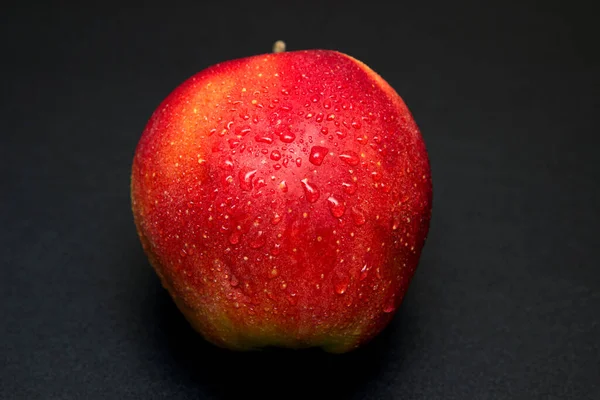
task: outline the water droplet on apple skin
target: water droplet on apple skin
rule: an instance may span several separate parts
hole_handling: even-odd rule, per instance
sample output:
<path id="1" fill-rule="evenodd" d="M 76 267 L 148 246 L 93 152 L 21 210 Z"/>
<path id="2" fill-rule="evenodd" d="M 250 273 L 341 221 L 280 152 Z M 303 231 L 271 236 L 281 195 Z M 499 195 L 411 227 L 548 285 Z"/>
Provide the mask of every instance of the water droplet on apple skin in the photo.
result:
<path id="1" fill-rule="evenodd" d="M 369 270 L 367 264 L 366 264 L 361 268 L 360 273 L 360 278 L 359 276 L 360 281 L 362 281 L 367 278 Z"/>
<path id="2" fill-rule="evenodd" d="M 399 228 L 401 223 L 399 215 L 396 213 L 394 213 L 392 217 L 392 230 L 395 231 Z"/>
<path id="3" fill-rule="evenodd" d="M 345 211 L 345 206 L 342 202 L 332 195 L 330 195 L 327 200 L 328 202 L 330 212 L 333 217 L 338 218 L 342 217 L 344 215 Z"/>
<path id="4" fill-rule="evenodd" d="M 284 180 L 279 183 L 279 188 L 283 193 L 287 193 L 289 189 L 287 184 L 285 180 Z"/>
<path id="5" fill-rule="evenodd" d="M 273 246 L 270 251 L 271 255 L 276 256 L 280 254 L 281 250 L 281 244 L 279 243 L 274 243 Z"/>
<path id="6" fill-rule="evenodd" d="M 328 153 L 328 149 L 322 146 L 313 146 L 311 149 L 309 157 L 309 161 L 314 165 L 318 166 L 322 165 L 323 162 Z"/>
<path id="7" fill-rule="evenodd" d="M 280 222 L 282 218 L 280 214 L 279 213 L 275 213 L 271 219 L 271 221 L 272 225 L 276 225 Z"/>
<path id="8" fill-rule="evenodd" d="M 348 182 L 343 182 L 342 185 L 344 192 L 348 194 L 352 195 L 357 191 L 358 187 L 356 183 L 352 181 Z"/>
<path id="9" fill-rule="evenodd" d="M 238 176 L 240 183 L 240 188 L 245 191 L 251 191 L 253 188 L 253 179 L 256 174 L 257 170 L 255 169 L 243 169 L 239 171 Z"/>
<path id="10" fill-rule="evenodd" d="M 223 169 L 228 171 L 233 170 L 234 166 L 231 156 L 227 156 L 223 161 L 224 162 L 220 165 Z"/>
<path id="11" fill-rule="evenodd" d="M 364 225 L 366 223 L 366 219 L 362 210 L 355 206 L 354 205 L 351 209 L 352 217 L 355 224 L 355 225 L 360 226 Z"/>
<path id="12" fill-rule="evenodd" d="M 339 154 L 339 158 L 348 165 L 351 166 L 356 166 L 360 163 L 360 159 L 359 155 L 355 152 L 350 150 L 347 150 Z"/>
<path id="13" fill-rule="evenodd" d="M 234 230 L 229 237 L 229 242 L 233 245 L 238 244 L 240 240 L 241 234 L 239 231 L 235 230 Z"/>
<path id="14" fill-rule="evenodd" d="M 371 176 L 374 182 L 380 182 L 382 178 L 382 176 L 381 172 L 377 171 L 373 171 L 372 173 L 371 171 Z"/>
<path id="15" fill-rule="evenodd" d="M 346 293 L 347 290 L 349 285 L 349 281 L 347 280 L 342 280 L 335 285 L 335 293 L 339 294 L 337 295 L 342 295 Z"/>
<path id="16" fill-rule="evenodd" d="M 262 247 L 266 244 L 266 236 L 263 231 L 258 231 L 258 233 L 257 234 L 249 244 L 249 246 L 253 249 L 258 249 Z"/>
<path id="17" fill-rule="evenodd" d="M 287 143 L 292 143 L 296 139 L 296 135 L 293 133 L 289 132 L 285 132 L 279 137 L 282 142 Z"/>
<path id="18" fill-rule="evenodd" d="M 271 160 L 275 161 L 279 161 L 281 158 L 281 153 L 277 150 L 273 150 L 270 156 Z"/>
<path id="19" fill-rule="evenodd" d="M 396 297 L 393 293 L 387 300 L 383 308 L 383 312 L 386 313 L 392 313 L 396 308 L 395 301 Z"/>
<path id="20" fill-rule="evenodd" d="M 230 149 L 234 149 L 240 144 L 240 140 L 236 138 L 230 138 L 232 139 L 228 139 L 228 142 Z"/>
<path id="21" fill-rule="evenodd" d="M 267 135 L 259 135 L 255 136 L 255 141 L 259 143 L 262 143 L 269 144 L 273 143 L 273 139 L 271 136 Z"/>
<path id="22" fill-rule="evenodd" d="M 309 183 L 307 178 L 301 179 L 301 183 L 303 187 L 306 199 L 309 203 L 314 203 L 318 200 L 320 196 L 320 192 L 316 185 Z"/>

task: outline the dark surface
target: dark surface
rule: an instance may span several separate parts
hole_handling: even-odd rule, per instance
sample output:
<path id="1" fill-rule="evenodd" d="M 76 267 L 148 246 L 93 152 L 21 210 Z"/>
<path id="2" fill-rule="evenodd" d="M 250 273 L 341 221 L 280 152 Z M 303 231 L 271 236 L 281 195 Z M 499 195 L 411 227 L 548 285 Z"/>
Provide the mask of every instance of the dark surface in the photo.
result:
<path id="1" fill-rule="evenodd" d="M 197 7 L 77 10 L 49 6 L 3 10 L 0 17 L 2 104 L 0 112 L 0 317 L 0 398 L 48 399 L 123 398 L 312 398 L 327 394 L 330 398 L 385 399 L 600 398 L 600 190 L 598 121 L 600 69 L 595 13 L 581 3 L 473 2 L 401 2 L 392 9 L 370 3 L 273 9 L 248 1 L 242 8 L 225 2 Z M 269 51 L 273 40 L 284 38 L 290 49 L 335 48 L 363 60 L 390 82 L 407 102 L 421 128 L 429 150 L 434 182 L 434 213 L 429 237 L 419 268 L 403 304 L 389 328 L 371 344 L 348 355 L 334 356 L 315 351 L 233 354 L 205 344 L 189 329 L 150 268 L 136 236 L 129 206 L 129 174 L 134 148 L 150 113 L 171 90 L 190 75 L 216 62 Z"/>

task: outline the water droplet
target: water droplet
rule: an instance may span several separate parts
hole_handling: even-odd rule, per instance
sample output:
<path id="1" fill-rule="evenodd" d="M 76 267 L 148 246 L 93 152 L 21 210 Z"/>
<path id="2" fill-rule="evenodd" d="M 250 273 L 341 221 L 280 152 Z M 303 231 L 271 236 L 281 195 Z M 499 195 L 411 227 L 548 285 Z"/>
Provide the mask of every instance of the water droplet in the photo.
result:
<path id="1" fill-rule="evenodd" d="M 329 121 L 333 121 L 335 118 L 335 114 L 330 114 L 325 118 Z"/>
<path id="2" fill-rule="evenodd" d="M 367 143 L 368 141 L 368 137 L 365 135 L 361 135 L 363 136 L 358 136 L 356 137 L 356 141 L 360 143 L 359 144 L 363 145 Z"/>
<path id="3" fill-rule="evenodd" d="M 232 274 L 231 276 L 230 283 L 231 286 L 234 287 L 238 286 L 239 282 L 236 276 Z"/>
<path id="4" fill-rule="evenodd" d="M 316 94 L 311 97 L 311 101 L 314 103 L 317 103 L 318 102 L 320 98 L 318 94 Z"/>
<path id="5" fill-rule="evenodd" d="M 318 113 L 315 118 L 316 122 L 321 123 L 324 119 L 324 114 L 322 113 Z"/>
<path id="6" fill-rule="evenodd" d="M 400 225 L 400 221 L 401 223 L 399 216 L 395 213 L 394 212 L 392 219 L 392 230 L 394 230 L 394 231 L 398 229 Z"/>
<path id="7" fill-rule="evenodd" d="M 253 186 L 253 178 L 258 170 L 252 169 L 253 170 L 243 169 L 239 171 L 238 177 L 240 181 L 240 188 L 245 191 L 249 191 L 252 190 Z"/>
<path id="8" fill-rule="evenodd" d="M 295 162 L 297 166 L 297 167 L 301 167 L 302 163 L 302 159 L 300 158 L 296 158 Z"/>
<path id="9" fill-rule="evenodd" d="M 233 161 L 231 157 L 229 155 L 224 161 L 222 165 L 222 168 L 226 170 L 232 170 L 234 167 Z"/>
<path id="10" fill-rule="evenodd" d="M 338 282 L 335 286 L 335 292 L 340 295 L 344 294 L 346 291 L 348 287 L 349 283 L 347 280 L 345 280 Z"/>
<path id="11" fill-rule="evenodd" d="M 358 208 L 354 206 L 354 207 L 351 208 L 353 220 L 356 225 L 360 226 L 366 223 L 366 219 L 363 212 Z"/>
<path id="12" fill-rule="evenodd" d="M 355 182 L 351 181 L 349 182 L 343 182 L 342 185 L 343 188 L 346 193 L 351 195 L 355 193 L 356 192 L 358 187 L 357 186 Z"/>
<path id="13" fill-rule="evenodd" d="M 266 186 L 266 183 L 264 179 L 262 178 L 260 178 L 256 180 L 256 189 L 259 189 Z"/>
<path id="14" fill-rule="evenodd" d="M 251 248 L 256 249 L 257 249 L 265 245 L 266 241 L 266 237 L 263 232 L 264 231 L 258 231 L 257 235 L 254 238 L 249 244 Z"/>
<path id="15" fill-rule="evenodd" d="M 269 144 L 273 143 L 273 139 L 272 136 L 268 135 L 258 135 L 254 137 L 256 142 Z"/>
<path id="16" fill-rule="evenodd" d="M 250 132 L 251 130 L 252 129 L 248 126 L 239 126 L 235 128 L 235 134 L 240 136 L 244 136 Z"/>
<path id="17" fill-rule="evenodd" d="M 395 296 L 392 295 L 388 300 L 386 303 L 385 307 L 384 305 L 383 312 L 386 313 L 390 313 L 394 311 L 395 309 Z"/>
<path id="18" fill-rule="evenodd" d="M 320 131 L 322 134 L 327 135 L 328 133 L 328 128 L 326 127 L 322 127 Z"/>
<path id="19" fill-rule="evenodd" d="M 313 203 L 317 201 L 320 195 L 320 193 L 317 187 L 313 184 L 309 184 L 307 178 L 305 178 L 301 180 L 307 201 L 311 203 Z"/>
<path id="20" fill-rule="evenodd" d="M 288 191 L 288 186 L 285 180 L 284 180 L 279 183 L 279 188 L 283 193 L 287 193 Z"/>
<path id="21" fill-rule="evenodd" d="M 285 143 L 291 143 L 296 139 L 296 135 L 294 133 L 290 132 L 285 132 L 280 136 L 280 140 Z"/>
<path id="22" fill-rule="evenodd" d="M 328 149 L 324 147 L 320 146 L 313 146 L 311 149 L 309 157 L 309 161 L 313 164 L 317 166 L 321 165 L 328 152 Z"/>
<path id="23" fill-rule="evenodd" d="M 360 160 L 360 159 L 359 155 L 355 152 L 350 150 L 349 150 L 342 152 L 339 156 L 339 158 L 347 164 L 351 166 L 355 166 L 359 164 Z"/>
<path id="24" fill-rule="evenodd" d="M 336 218 L 340 218 L 345 212 L 345 205 L 337 199 L 332 195 L 330 195 L 327 200 L 331 214 Z"/>
<path id="25" fill-rule="evenodd" d="M 360 281 L 362 281 L 367 278 L 368 274 L 368 271 L 367 264 L 365 264 L 360 271 Z"/>
<path id="26" fill-rule="evenodd" d="M 281 167 L 281 165 L 279 164 L 274 164 L 273 167 L 275 170 L 279 170 Z"/>
<path id="27" fill-rule="evenodd" d="M 381 181 L 382 177 L 382 175 L 381 173 L 377 171 L 373 171 L 372 173 L 371 171 L 371 176 L 374 181 L 377 182 Z"/>
<path id="28" fill-rule="evenodd" d="M 229 237 L 229 242 L 234 245 L 239 243 L 241 235 L 240 231 L 234 230 Z"/>
<path id="29" fill-rule="evenodd" d="M 270 158 L 275 161 L 277 161 L 281 159 L 281 153 L 277 150 L 273 150 L 271 153 Z"/>
<path id="30" fill-rule="evenodd" d="M 271 254 L 275 256 L 279 254 L 281 250 L 281 244 L 279 243 L 275 243 L 272 248 L 271 250 Z"/>
<path id="31" fill-rule="evenodd" d="M 348 135 L 343 131 L 337 131 L 335 132 L 338 138 L 342 139 L 346 137 Z"/>
<path id="32" fill-rule="evenodd" d="M 360 122 L 356 121 L 353 121 L 351 124 L 352 127 L 356 129 L 360 129 L 361 127 L 361 126 Z"/>
<path id="33" fill-rule="evenodd" d="M 330 109 L 331 107 L 331 101 L 328 99 L 326 99 L 323 104 L 323 107 L 326 109 Z"/>
<path id="34" fill-rule="evenodd" d="M 296 305 L 298 301 L 297 296 L 296 298 L 296 293 L 291 293 L 289 297 L 287 298 L 288 302 L 292 305 Z"/>
<path id="35" fill-rule="evenodd" d="M 235 148 L 240 144 L 240 140 L 236 138 L 231 138 L 233 139 L 228 139 L 228 142 L 230 149 L 234 149 Z"/>
<path id="36" fill-rule="evenodd" d="M 276 225 L 280 222 L 282 217 L 281 216 L 279 213 L 275 213 L 271 219 L 271 223 L 274 225 Z"/>

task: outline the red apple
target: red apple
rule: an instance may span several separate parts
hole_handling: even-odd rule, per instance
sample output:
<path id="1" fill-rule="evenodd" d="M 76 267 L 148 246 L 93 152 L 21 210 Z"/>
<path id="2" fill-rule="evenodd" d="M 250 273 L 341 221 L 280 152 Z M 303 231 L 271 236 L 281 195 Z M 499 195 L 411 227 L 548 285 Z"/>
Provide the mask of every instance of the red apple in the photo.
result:
<path id="1" fill-rule="evenodd" d="M 142 245 L 162 283 L 193 327 L 212 343 L 230 349 L 243 350 L 271 346 L 297 348 L 318 346 L 329 352 L 346 352 L 370 340 L 388 324 L 405 293 L 418 262 L 429 227 L 432 192 L 429 162 L 421 134 L 404 102 L 386 81 L 360 61 L 336 51 L 312 50 L 261 55 L 225 62 L 203 70 L 176 88 L 153 113 L 139 142 L 132 166 L 131 190 L 133 214 Z"/>

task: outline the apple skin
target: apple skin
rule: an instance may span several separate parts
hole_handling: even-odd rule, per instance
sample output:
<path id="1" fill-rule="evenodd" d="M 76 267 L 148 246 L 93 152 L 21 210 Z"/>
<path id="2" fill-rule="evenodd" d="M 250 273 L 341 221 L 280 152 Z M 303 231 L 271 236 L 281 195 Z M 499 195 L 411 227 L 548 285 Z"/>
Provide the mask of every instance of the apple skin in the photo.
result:
<path id="1" fill-rule="evenodd" d="M 164 286 L 193 327 L 213 344 L 238 351 L 270 346 L 294 348 L 319 347 L 334 353 L 348 352 L 373 338 L 389 323 L 403 297 L 416 268 L 428 232 L 431 213 L 432 191 L 429 161 L 421 133 L 402 99 L 382 78 L 360 61 L 336 51 L 313 50 L 261 55 L 221 63 L 201 71 L 177 87 L 153 113 L 138 144 L 132 165 L 131 192 L 133 215 L 144 250 Z"/>

